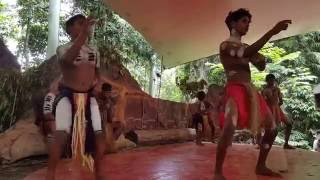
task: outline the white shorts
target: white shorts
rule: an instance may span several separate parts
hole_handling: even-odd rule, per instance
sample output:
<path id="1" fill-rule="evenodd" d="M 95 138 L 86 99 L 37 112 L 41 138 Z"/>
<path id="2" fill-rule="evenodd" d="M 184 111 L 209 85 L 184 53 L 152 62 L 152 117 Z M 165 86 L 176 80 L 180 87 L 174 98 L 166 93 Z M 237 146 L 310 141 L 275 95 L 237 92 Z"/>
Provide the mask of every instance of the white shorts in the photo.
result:
<path id="1" fill-rule="evenodd" d="M 55 114 L 56 130 L 59 131 L 64 131 L 68 133 L 70 133 L 72 124 L 72 106 L 70 101 L 68 97 L 62 97 L 58 102 L 56 106 Z M 102 131 L 101 118 L 101 117 L 97 101 L 94 97 L 90 97 L 90 105 L 91 117 L 92 125 L 94 132 Z"/>

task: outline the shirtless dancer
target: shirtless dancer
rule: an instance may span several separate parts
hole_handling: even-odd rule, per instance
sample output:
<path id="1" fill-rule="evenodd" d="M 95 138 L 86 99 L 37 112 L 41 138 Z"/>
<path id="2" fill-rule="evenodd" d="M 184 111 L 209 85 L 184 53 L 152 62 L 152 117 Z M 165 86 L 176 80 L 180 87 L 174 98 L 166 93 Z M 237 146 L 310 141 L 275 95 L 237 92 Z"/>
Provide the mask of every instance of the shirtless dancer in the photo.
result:
<path id="1" fill-rule="evenodd" d="M 196 133 L 196 144 L 201 146 L 205 144 L 202 143 L 202 139 L 206 132 L 205 121 L 204 123 L 205 119 L 206 119 L 211 130 L 211 139 L 212 143 L 214 141 L 215 129 L 212 118 L 211 117 L 212 106 L 210 102 L 208 100 L 207 102 L 206 93 L 203 91 L 199 91 L 197 94 L 197 100 L 198 100 L 196 104 L 197 106 L 197 110 L 195 114 L 194 113 L 192 117 L 193 121 L 193 126 L 195 127 Z M 199 125 L 202 127 L 200 131 L 200 129 Z"/>
<path id="2" fill-rule="evenodd" d="M 92 91 L 95 81 L 99 76 L 98 72 L 99 62 L 99 53 L 95 48 L 87 44 L 90 35 L 95 21 L 93 18 L 87 18 L 82 15 L 75 15 L 66 22 L 66 30 L 71 38 L 71 42 L 57 48 L 57 54 L 61 68 L 63 77 L 61 81 L 59 90 L 60 94 L 57 98 L 57 103 L 55 111 L 55 119 L 56 131 L 54 134 L 53 142 L 50 144 L 48 168 L 46 179 L 51 180 L 55 179 L 55 171 L 62 152 L 62 147 L 66 142 L 68 135 L 72 135 L 72 154 L 73 158 L 79 160 L 95 172 L 96 179 L 104 179 L 101 171 L 103 155 L 105 146 L 104 137 L 102 132 L 101 119 L 98 105 L 95 98 L 92 95 Z M 92 160 L 90 153 L 94 153 L 94 163 Z M 94 143 L 93 148 L 90 143 Z"/>
<path id="3" fill-rule="evenodd" d="M 258 92 L 253 86 L 251 82 L 251 74 L 249 66 L 251 62 L 258 70 L 263 71 L 266 65 L 265 58 L 260 54 L 258 52 L 272 37 L 282 31 L 287 29 L 291 21 L 287 20 L 281 21 L 273 28 L 264 35 L 256 42 L 249 46 L 241 42 L 241 37 L 247 33 L 251 20 L 251 14 L 245 9 L 239 9 L 229 13 L 225 21 L 230 31 L 230 37 L 220 45 L 220 58 L 225 70 L 227 80 L 225 92 L 225 110 L 224 114 L 220 120 L 220 124 L 223 128 L 221 137 L 217 148 L 215 174 L 214 180 L 222 180 L 226 179 L 223 174 L 223 169 L 222 169 L 228 146 L 232 144 L 232 139 L 236 128 L 250 128 L 254 135 L 258 132 L 258 128 L 262 125 L 265 129 L 265 134 L 262 140 L 259 156 L 255 171 L 257 175 L 274 176 L 282 176 L 266 167 L 266 160 L 277 133 L 273 116 L 262 96 Z"/>
<path id="4" fill-rule="evenodd" d="M 292 128 L 292 124 L 288 119 L 283 112 L 280 107 L 283 103 L 282 94 L 278 86 L 277 85 L 275 76 L 272 74 L 268 74 L 266 77 L 267 86 L 263 89 L 262 93 L 274 117 L 277 124 L 278 126 L 281 122 L 285 124 L 285 143 L 283 146 L 284 149 L 296 149 L 288 144 L 288 143 Z"/>

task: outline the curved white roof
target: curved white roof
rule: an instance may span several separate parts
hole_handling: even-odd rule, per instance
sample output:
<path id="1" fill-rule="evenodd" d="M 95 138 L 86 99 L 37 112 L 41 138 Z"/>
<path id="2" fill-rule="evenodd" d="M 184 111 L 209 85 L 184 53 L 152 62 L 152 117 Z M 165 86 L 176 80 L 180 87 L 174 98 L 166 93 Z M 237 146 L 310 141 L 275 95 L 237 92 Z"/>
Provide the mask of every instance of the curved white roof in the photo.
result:
<path id="1" fill-rule="evenodd" d="M 244 41 L 248 43 L 251 43 L 261 36 L 268 30 L 274 26 L 279 20 L 290 19 L 294 22 L 287 31 L 283 32 L 273 39 L 277 39 L 320 29 L 320 0 L 104 0 L 106 4 L 110 7 L 139 31 L 159 54 L 163 57 L 163 63 L 166 68 L 173 67 L 188 62 L 212 55 L 217 53 L 220 42 L 226 39 L 228 35 L 228 30 L 224 22 L 226 16 L 230 10 L 234 10 L 241 7 L 249 9 L 253 16 L 252 23 L 248 34 Z"/>

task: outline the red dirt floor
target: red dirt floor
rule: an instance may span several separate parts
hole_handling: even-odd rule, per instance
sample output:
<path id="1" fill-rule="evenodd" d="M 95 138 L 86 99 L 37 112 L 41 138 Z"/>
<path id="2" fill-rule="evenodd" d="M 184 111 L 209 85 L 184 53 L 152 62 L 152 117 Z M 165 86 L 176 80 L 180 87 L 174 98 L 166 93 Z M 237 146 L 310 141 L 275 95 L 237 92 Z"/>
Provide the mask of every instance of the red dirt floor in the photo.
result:
<path id="1" fill-rule="evenodd" d="M 185 143 L 183 144 L 177 144 L 149 147 L 140 148 L 132 150 L 104 156 L 105 167 L 104 172 L 108 180 L 212 180 L 215 160 L 216 144 L 207 143 L 201 147 L 197 146 L 193 143 Z M 280 179 L 287 180 L 320 180 L 320 153 L 313 152 L 302 150 L 284 150 L 280 147 L 273 148 L 268 161 L 270 168 L 277 170 L 289 170 L 285 173 L 282 173 L 283 178 L 271 178 L 255 175 L 254 170 L 259 151 L 252 145 L 244 145 L 234 144 L 229 150 L 224 167 L 225 176 L 229 180 L 276 180 Z M 57 170 L 57 180 L 93 180 L 93 174 L 84 170 L 80 170 L 67 161 L 63 161 Z M 45 176 L 46 168 L 43 168 L 27 176 L 24 180 L 43 180 Z"/>

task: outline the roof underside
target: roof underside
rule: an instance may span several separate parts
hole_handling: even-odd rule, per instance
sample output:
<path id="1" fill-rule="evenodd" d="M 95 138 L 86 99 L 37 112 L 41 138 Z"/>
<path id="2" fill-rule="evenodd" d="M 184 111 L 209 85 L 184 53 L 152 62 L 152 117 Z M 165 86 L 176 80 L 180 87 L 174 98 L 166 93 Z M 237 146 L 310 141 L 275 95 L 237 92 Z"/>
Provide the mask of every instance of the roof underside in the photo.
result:
<path id="1" fill-rule="evenodd" d="M 253 15 L 252 22 L 249 32 L 243 41 L 251 43 L 272 27 L 279 21 L 285 19 L 291 19 L 293 23 L 288 30 L 279 34 L 274 40 L 302 33 L 318 30 L 320 29 L 320 0 L 310 0 L 306 1 L 298 0 L 269 0 L 265 1 L 251 0 L 104 0 L 105 4 L 109 6 L 143 35 L 155 50 L 159 54 L 163 57 L 163 64 L 166 68 L 170 68 L 185 63 L 215 54 L 217 53 L 220 42 L 224 40 L 228 37 L 228 30 L 224 22 L 226 16 L 230 10 L 234 10 L 240 8 L 248 8 Z"/>

